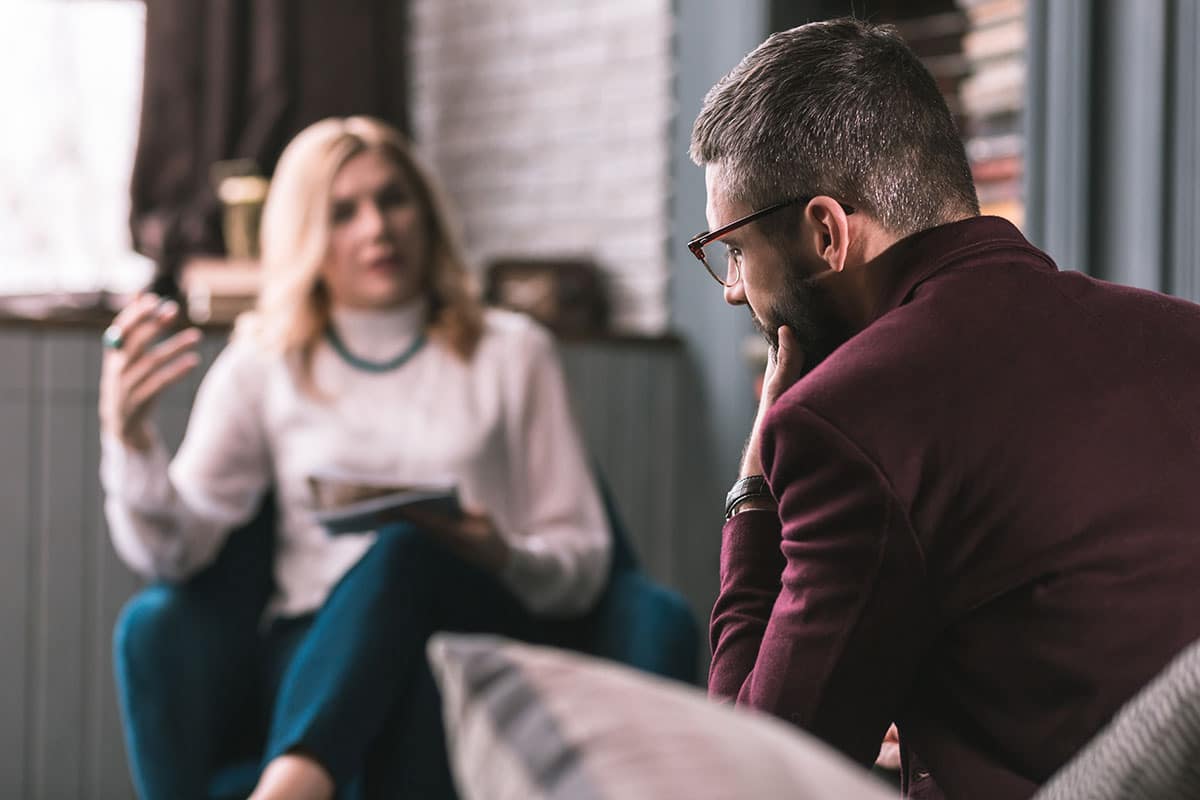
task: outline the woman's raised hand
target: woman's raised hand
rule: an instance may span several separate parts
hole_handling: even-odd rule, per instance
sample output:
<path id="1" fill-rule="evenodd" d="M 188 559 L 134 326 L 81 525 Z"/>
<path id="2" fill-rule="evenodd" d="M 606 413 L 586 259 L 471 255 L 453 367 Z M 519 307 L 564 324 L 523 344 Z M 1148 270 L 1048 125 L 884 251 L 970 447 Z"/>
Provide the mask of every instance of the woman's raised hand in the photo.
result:
<path id="1" fill-rule="evenodd" d="M 148 420 L 154 402 L 165 389 L 180 380 L 199 364 L 200 358 L 195 349 L 202 337 L 197 328 L 188 328 L 163 339 L 179 315 L 179 305 L 173 301 L 164 301 L 154 294 L 141 294 L 119 312 L 104 335 L 105 349 L 100 382 L 99 407 L 101 430 L 119 438 L 126 446 L 143 451 L 149 448 L 152 442 Z"/>

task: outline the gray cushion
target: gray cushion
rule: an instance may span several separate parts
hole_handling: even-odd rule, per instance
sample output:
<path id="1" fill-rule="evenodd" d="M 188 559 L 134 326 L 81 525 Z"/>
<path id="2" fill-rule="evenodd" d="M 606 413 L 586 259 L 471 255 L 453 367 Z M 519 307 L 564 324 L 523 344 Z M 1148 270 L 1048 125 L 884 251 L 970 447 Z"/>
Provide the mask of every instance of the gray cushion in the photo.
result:
<path id="1" fill-rule="evenodd" d="M 773 718 L 713 703 L 693 687 L 648 675 L 623 666 L 574 653 L 512 642 L 498 637 L 441 634 L 430 640 L 429 658 L 441 689 L 451 765 L 463 800 L 659 800 L 670 797 L 716 800 L 720 798 L 763 798 L 893 800 L 897 796 L 866 772 L 812 737 Z"/>
<path id="2" fill-rule="evenodd" d="M 1159 800 L 1200 797 L 1200 642 L 1186 649 L 1153 681 L 1122 708 L 1109 725 L 1052 778 L 1035 796 L 1035 800 L 1139 800 Z"/>

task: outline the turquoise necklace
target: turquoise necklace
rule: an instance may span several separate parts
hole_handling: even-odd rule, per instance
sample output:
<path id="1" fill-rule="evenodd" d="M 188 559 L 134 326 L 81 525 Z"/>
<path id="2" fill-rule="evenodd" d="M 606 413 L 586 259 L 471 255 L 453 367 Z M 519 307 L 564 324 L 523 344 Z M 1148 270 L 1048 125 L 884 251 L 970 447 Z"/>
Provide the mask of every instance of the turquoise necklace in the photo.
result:
<path id="1" fill-rule="evenodd" d="M 408 348 L 397 356 L 385 361 L 373 361 L 362 358 L 351 353 L 331 325 L 326 330 L 325 335 L 330 344 L 343 360 L 355 368 L 374 373 L 381 373 L 393 370 L 401 366 L 413 357 L 426 343 L 426 336 L 422 331 Z"/>

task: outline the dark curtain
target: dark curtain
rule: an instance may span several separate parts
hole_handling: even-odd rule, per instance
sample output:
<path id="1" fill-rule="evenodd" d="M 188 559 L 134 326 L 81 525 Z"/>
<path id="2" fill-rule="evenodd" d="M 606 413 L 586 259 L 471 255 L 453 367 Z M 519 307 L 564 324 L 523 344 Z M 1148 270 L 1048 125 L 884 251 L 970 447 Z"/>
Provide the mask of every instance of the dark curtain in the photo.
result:
<path id="1" fill-rule="evenodd" d="M 131 227 L 135 249 L 153 259 L 157 266 L 154 290 L 174 294 L 179 263 L 192 254 L 223 254 L 219 206 L 209 177 L 212 163 L 231 158 L 253 158 L 269 176 L 285 143 L 305 126 L 329 115 L 372 114 L 408 131 L 406 63 L 406 0 L 146 0 L 146 39 L 142 110 L 131 184 Z"/>

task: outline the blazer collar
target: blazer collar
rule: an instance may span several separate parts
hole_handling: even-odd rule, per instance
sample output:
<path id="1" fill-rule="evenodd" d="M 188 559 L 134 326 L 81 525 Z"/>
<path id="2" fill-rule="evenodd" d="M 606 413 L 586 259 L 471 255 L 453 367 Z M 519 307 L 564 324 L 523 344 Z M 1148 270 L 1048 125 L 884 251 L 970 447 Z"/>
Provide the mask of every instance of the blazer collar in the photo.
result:
<path id="1" fill-rule="evenodd" d="M 869 291 L 873 300 L 867 325 L 908 301 L 917 287 L 931 277 L 968 257 L 974 257 L 989 251 L 1008 251 L 1013 255 L 1021 254 L 1021 261 L 1038 263 L 1051 271 L 1058 269 L 1047 255 L 1030 244 L 1013 224 L 1000 217 L 979 216 L 931 228 L 911 235 L 893 244 L 866 267 L 871 275 Z"/>

